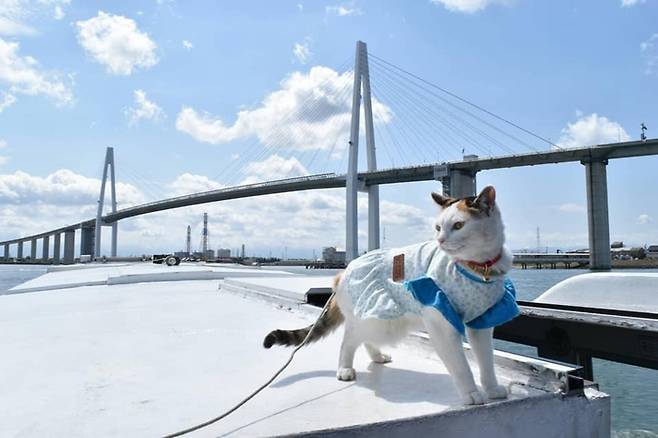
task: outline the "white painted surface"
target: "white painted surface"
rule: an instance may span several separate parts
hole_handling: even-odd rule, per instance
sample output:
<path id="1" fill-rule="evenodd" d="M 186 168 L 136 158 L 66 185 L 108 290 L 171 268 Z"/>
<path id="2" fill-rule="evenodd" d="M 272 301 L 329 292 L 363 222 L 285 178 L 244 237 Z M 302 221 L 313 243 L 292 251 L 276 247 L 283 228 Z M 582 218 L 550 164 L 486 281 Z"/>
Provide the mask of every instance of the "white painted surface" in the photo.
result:
<path id="1" fill-rule="evenodd" d="M 0 363 L 0 436 L 40 437 L 45 436 L 108 436 L 125 437 L 160 436 L 217 416 L 266 380 L 287 358 L 290 350 L 281 348 L 265 350 L 260 346 L 265 333 L 274 328 L 295 328 L 310 324 L 319 310 L 289 311 L 285 307 L 217 290 L 220 282 L 207 280 L 122 285 L 83 287 L 49 292 L 0 296 L 0 329 L 4 359 Z M 585 397 L 564 397 L 551 391 L 561 384 L 541 370 L 535 359 L 531 365 L 509 358 L 498 370 L 502 383 L 514 382 L 511 400 L 479 407 L 461 408 L 457 394 L 443 366 L 426 346 L 411 343 L 391 350 L 395 362 L 385 365 L 370 364 L 364 351 L 357 352 L 357 382 L 339 382 L 334 378 L 340 335 L 336 333 L 322 342 L 302 349 L 289 369 L 268 389 L 224 421 L 191 436 L 266 436 L 324 431 L 328 434 L 371 436 L 427 436 L 432 435 L 478 437 L 486 429 L 488 437 L 609 436 L 609 398 L 597 391 Z"/>
<path id="2" fill-rule="evenodd" d="M 280 277 L 265 276 L 261 277 L 241 278 L 234 279 L 230 277 L 225 283 L 243 288 L 249 288 L 255 291 L 282 296 L 301 301 L 305 301 L 305 295 L 308 290 L 312 288 L 331 288 L 333 284 L 334 276 L 300 276 Z"/>
<path id="3" fill-rule="evenodd" d="M 654 312 L 658 312 L 658 273 L 638 273 L 612 272 L 610 273 L 591 273 L 575 276 L 565 280 L 552 287 L 534 301 L 545 303 L 561 304 L 590 307 L 600 307 L 624 310 Z"/>
<path id="4" fill-rule="evenodd" d="M 12 292 L 25 292 L 51 290 L 62 288 L 110 284 L 160 281 L 193 280 L 217 279 L 227 277 L 274 276 L 290 277 L 292 274 L 282 271 L 242 267 L 234 267 L 226 265 L 196 264 L 190 263 L 172 267 L 161 264 L 155 264 L 151 262 L 120 264 L 101 264 L 68 266 L 63 269 L 50 269 L 46 274 L 26 282 L 11 289 Z"/>

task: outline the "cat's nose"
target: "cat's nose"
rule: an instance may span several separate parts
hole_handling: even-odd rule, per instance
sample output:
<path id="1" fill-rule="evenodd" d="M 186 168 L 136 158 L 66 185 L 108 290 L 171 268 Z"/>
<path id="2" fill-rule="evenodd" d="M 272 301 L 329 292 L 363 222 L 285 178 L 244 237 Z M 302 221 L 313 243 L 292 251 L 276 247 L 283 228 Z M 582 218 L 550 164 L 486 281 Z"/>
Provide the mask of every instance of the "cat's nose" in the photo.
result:
<path id="1" fill-rule="evenodd" d="M 438 241 L 439 244 L 443 244 L 444 243 L 446 239 L 444 238 L 439 238 Z"/>

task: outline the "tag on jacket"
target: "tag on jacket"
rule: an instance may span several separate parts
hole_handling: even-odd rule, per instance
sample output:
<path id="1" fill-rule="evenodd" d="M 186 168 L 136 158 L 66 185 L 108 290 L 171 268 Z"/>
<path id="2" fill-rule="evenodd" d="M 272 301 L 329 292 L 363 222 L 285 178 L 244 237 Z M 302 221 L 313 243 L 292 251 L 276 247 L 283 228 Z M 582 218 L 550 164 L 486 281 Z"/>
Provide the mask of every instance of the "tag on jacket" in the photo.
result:
<path id="1" fill-rule="evenodd" d="M 404 254 L 400 254 L 393 257 L 392 274 L 392 279 L 396 282 L 400 282 L 404 280 Z"/>

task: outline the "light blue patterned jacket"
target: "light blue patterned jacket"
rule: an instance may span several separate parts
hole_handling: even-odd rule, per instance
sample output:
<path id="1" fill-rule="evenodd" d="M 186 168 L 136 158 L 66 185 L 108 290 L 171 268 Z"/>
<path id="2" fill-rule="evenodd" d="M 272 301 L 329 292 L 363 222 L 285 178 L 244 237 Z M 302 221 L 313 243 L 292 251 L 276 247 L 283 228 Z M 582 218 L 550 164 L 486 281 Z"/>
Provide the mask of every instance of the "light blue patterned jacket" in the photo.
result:
<path id="1" fill-rule="evenodd" d="M 468 271 L 440 249 L 436 241 L 428 241 L 422 243 L 395 249 L 385 249 L 372 251 L 352 261 L 348 266 L 344 274 L 347 293 L 351 298 L 355 316 L 360 318 L 397 319 L 408 313 L 418 315 L 422 312 L 423 306 L 435 307 L 461 334 L 465 332 L 464 324 L 474 328 L 487 328 L 502 324 L 514 318 L 519 312 L 515 299 L 515 288 L 508 278 L 494 278 L 486 281 Z M 404 267 L 405 279 L 403 283 L 393 281 L 392 272 L 393 256 L 404 253 L 405 266 Z"/>

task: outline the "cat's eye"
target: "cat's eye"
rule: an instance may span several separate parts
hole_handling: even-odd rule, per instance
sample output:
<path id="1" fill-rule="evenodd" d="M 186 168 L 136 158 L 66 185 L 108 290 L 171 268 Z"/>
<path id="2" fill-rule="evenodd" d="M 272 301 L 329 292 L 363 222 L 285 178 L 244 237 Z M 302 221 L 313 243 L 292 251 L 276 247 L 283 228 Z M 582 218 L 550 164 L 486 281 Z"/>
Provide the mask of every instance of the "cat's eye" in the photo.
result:
<path id="1" fill-rule="evenodd" d="M 435 228 L 437 232 L 440 232 L 441 230 L 441 226 L 437 225 L 435 225 Z"/>
<path id="2" fill-rule="evenodd" d="M 464 222 L 460 221 L 461 222 L 456 222 L 453 224 L 453 228 L 454 230 L 458 230 L 464 227 Z"/>

